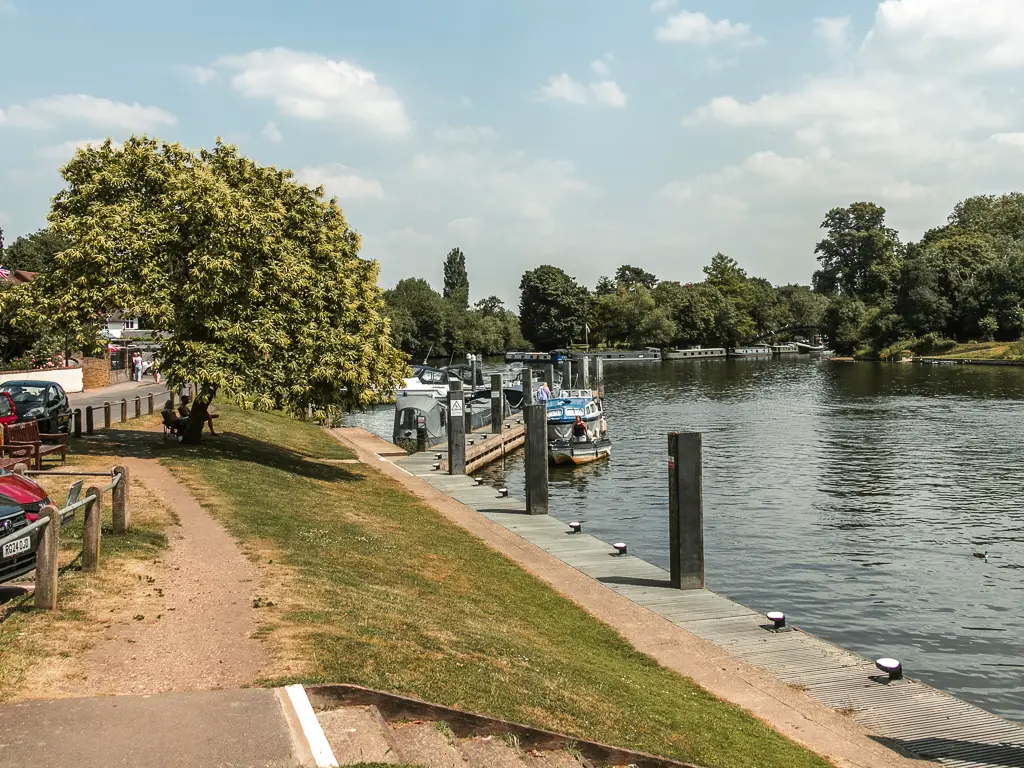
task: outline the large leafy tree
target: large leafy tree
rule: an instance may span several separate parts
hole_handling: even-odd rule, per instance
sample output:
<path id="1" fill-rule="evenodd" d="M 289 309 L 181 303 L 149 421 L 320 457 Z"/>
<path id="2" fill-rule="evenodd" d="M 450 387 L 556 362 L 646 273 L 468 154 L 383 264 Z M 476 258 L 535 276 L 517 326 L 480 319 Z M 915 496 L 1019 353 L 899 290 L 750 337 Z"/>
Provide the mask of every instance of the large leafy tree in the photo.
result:
<path id="1" fill-rule="evenodd" d="M 392 289 L 384 293 L 388 312 L 392 320 L 392 332 L 395 342 L 401 349 L 417 359 L 427 356 L 431 351 L 439 353 L 444 345 L 447 316 L 444 299 L 422 278 L 407 278 L 402 280 Z"/>
<path id="2" fill-rule="evenodd" d="M 622 265 L 617 270 L 615 274 L 615 280 L 618 286 L 630 289 L 641 286 L 653 291 L 659 281 L 655 275 L 640 268 L 629 265 Z"/>
<path id="3" fill-rule="evenodd" d="M 55 258 L 54 266 L 32 284 L 41 303 L 86 345 L 87 324 L 103 312 L 114 309 L 150 317 L 155 330 L 170 333 L 161 351 L 160 368 L 171 384 L 192 382 L 199 386 L 185 440 L 198 443 L 208 405 L 220 395 L 247 408 L 327 412 L 345 404 L 365 404 L 399 385 L 406 360 L 390 343 L 381 291 L 376 287 L 378 265 L 358 257 L 359 237 L 347 223 L 335 200 L 324 201 L 322 188 L 311 189 L 294 182 L 292 172 L 258 165 L 219 141 L 213 149 L 196 152 L 145 137 L 132 137 L 117 149 L 109 142 L 82 150 L 61 170 L 67 187 L 55 197 L 49 223 L 54 234 L 69 243 Z"/>
<path id="4" fill-rule="evenodd" d="M 857 202 L 845 208 L 835 208 L 829 211 L 820 227 L 828 231 L 826 237 L 816 245 L 815 252 L 821 267 L 813 276 L 815 289 L 828 294 L 837 293 L 859 299 L 868 304 L 879 304 L 891 298 L 898 278 L 900 268 L 901 246 L 897 232 L 885 225 L 885 209 L 870 202 Z"/>
<path id="5" fill-rule="evenodd" d="M 596 298 L 593 309 L 596 333 L 611 345 L 623 343 L 635 348 L 651 345 L 660 346 L 669 343 L 675 335 L 675 327 L 667 311 L 657 305 L 648 288 L 640 285 L 632 288 L 621 287 L 616 293 L 603 295 Z"/>
<path id="6" fill-rule="evenodd" d="M 466 265 L 465 254 L 458 248 L 454 248 L 447 255 L 444 266 L 444 275 L 443 298 L 449 301 L 457 309 L 466 310 L 469 306 L 469 299 L 470 285 Z"/>
<path id="7" fill-rule="evenodd" d="M 67 246 L 66 241 L 53 233 L 49 228 L 43 228 L 32 234 L 19 237 L 3 250 L 3 266 L 9 269 L 33 272 L 41 272 L 47 270 L 54 262 L 55 256 Z"/>
<path id="8" fill-rule="evenodd" d="M 589 302 L 588 290 L 559 268 L 547 264 L 524 273 L 521 280 L 520 319 L 523 337 L 537 347 L 545 350 L 567 345 L 583 337 Z"/>

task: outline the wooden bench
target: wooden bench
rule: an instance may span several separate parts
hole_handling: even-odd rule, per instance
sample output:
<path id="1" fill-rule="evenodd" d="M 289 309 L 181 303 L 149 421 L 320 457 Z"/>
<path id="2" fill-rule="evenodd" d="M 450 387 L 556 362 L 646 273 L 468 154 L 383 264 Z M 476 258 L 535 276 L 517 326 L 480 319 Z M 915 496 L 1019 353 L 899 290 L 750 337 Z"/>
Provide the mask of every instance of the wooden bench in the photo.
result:
<path id="1" fill-rule="evenodd" d="M 66 464 L 66 455 L 68 448 L 68 435 L 63 433 L 53 434 L 41 434 L 38 430 L 38 421 L 32 421 L 6 425 L 4 429 L 4 439 L 3 454 L 17 454 L 19 449 L 29 448 L 31 450 L 23 455 L 34 458 L 35 470 L 42 470 L 42 457 L 52 454 L 59 454 L 62 465 Z M 43 443 L 43 439 L 57 441 L 53 443 Z"/>
<path id="2" fill-rule="evenodd" d="M 32 464 L 35 449 L 31 446 L 6 446 L 0 446 L 0 470 L 12 470 L 20 463 L 28 466 Z"/>

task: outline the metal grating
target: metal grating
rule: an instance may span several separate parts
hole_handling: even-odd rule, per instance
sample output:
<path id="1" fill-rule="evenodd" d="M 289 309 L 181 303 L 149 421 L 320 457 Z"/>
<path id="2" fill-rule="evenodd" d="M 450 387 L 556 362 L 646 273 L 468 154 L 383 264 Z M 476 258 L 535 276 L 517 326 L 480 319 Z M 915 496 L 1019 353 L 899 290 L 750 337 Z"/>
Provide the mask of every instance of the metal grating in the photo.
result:
<path id="1" fill-rule="evenodd" d="M 895 749 L 956 768 L 1024 768 L 1024 728 L 915 680 L 890 681 L 868 660 L 800 630 L 777 633 L 766 631 L 764 616 L 710 590 L 677 591 L 669 588 L 667 571 L 631 555 L 613 556 L 612 546 L 586 533 L 568 535 L 566 524 L 547 516 L 527 517 L 523 502 L 510 498 L 499 499 L 493 488 L 475 485 L 469 477 L 442 475 L 431 470 L 433 454 L 415 454 L 395 462 L 424 481 L 627 598 L 791 685 L 800 687 L 826 706 L 850 712 L 858 721 L 878 734 L 882 742 Z"/>

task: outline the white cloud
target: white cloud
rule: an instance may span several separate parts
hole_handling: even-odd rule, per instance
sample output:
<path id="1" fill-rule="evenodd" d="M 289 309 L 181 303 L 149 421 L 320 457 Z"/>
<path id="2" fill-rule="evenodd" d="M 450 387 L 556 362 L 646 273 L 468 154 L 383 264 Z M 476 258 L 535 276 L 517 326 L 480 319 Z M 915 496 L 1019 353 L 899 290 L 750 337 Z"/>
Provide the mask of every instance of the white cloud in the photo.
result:
<path id="1" fill-rule="evenodd" d="M 815 33 L 820 38 L 836 53 L 842 53 L 848 48 L 850 41 L 852 19 L 848 16 L 842 17 L 820 17 L 813 20 Z"/>
<path id="2" fill-rule="evenodd" d="M 597 103 L 616 108 L 621 108 L 625 106 L 627 102 L 627 98 L 625 94 L 615 81 L 611 80 L 606 80 L 590 84 L 590 89 Z"/>
<path id="3" fill-rule="evenodd" d="M 601 59 L 598 59 L 591 62 L 590 67 L 596 73 L 600 75 L 608 75 L 610 71 L 609 67 L 605 60 Z"/>
<path id="4" fill-rule="evenodd" d="M 732 58 L 722 59 L 711 55 L 706 61 L 705 64 L 707 71 L 715 73 L 720 72 L 732 67 L 738 63 L 738 59 Z"/>
<path id="5" fill-rule="evenodd" d="M 627 96 L 614 80 L 605 80 L 592 82 L 586 85 L 575 80 L 565 72 L 550 78 L 549 82 L 538 91 L 537 98 L 542 101 L 553 100 L 560 100 L 579 105 L 594 103 L 615 108 L 623 108 L 627 102 Z"/>
<path id="6" fill-rule="evenodd" d="M 283 141 L 283 136 L 280 130 L 274 121 L 269 121 L 263 129 L 261 133 L 263 137 L 272 142 L 279 143 Z"/>
<path id="7" fill-rule="evenodd" d="M 448 143 L 465 144 L 471 144 L 495 139 L 498 135 L 496 129 L 486 126 L 471 126 L 467 125 L 459 127 L 444 126 L 436 129 L 434 135 L 437 140 Z"/>
<path id="8" fill-rule="evenodd" d="M 667 19 L 664 25 L 658 28 L 655 33 L 657 39 L 666 42 L 676 42 L 704 46 L 725 42 L 729 42 L 741 46 L 750 46 L 764 44 L 764 39 L 753 34 L 751 27 L 748 23 L 733 23 L 727 19 L 713 20 L 703 13 L 682 10 Z"/>
<path id="9" fill-rule="evenodd" d="M 650 8 L 652 12 L 658 13 L 673 9 L 677 4 L 677 0 L 654 0 Z"/>
<path id="10" fill-rule="evenodd" d="M 994 134 L 991 138 L 996 142 L 1003 145 L 1013 147 L 1024 149 L 1024 132 L 1013 132 L 1011 133 L 1002 133 Z"/>
<path id="11" fill-rule="evenodd" d="M 94 146 L 99 146 L 103 144 L 105 139 L 93 138 L 95 139 L 82 139 L 67 141 L 58 144 L 41 147 L 34 152 L 37 156 L 45 160 L 62 164 L 67 162 L 74 156 L 78 149 Z M 121 144 L 113 141 L 114 148 L 120 148 Z"/>
<path id="12" fill-rule="evenodd" d="M 232 73 L 231 82 L 233 88 L 246 98 L 272 100 L 281 114 L 309 121 L 359 121 L 385 134 L 402 136 L 414 130 L 402 101 L 392 89 L 382 84 L 374 73 L 346 60 L 333 60 L 319 54 L 296 51 L 285 48 L 274 48 L 221 57 L 212 65 L 217 69 Z"/>
<path id="13" fill-rule="evenodd" d="M 329 196 L 336 196 L 343 203 L 349 200 L 360 199 L 383 199 L 384 193 L 382 186 L 377 180 L 364 178 L 343 164 L 333 163 L 324 165 L 304 167 L 295 172 L 296 179 L 301 183 L 313 187 L 323 186 Z"/>
<path id="14" fill-rule="evenodd" d="M 178 121 L 172 114 L 161 108 L 114 101 L 82 94 L 67 94 L 31 100 L 23 104 L 16 104 L 0 111 L 0 125 L 36 129 L 49 129 L 61 123 L 87 124 L 130 132 L 150 131 L 162 125 L 173 125 Z"/>
<path id="15" fill-rule="evenodd" d="M 217 76 L 217 71 L 213 68 L 201 66 L 183 66 L 179 68 L 185 75 L 192 79 L 200 85 L 205 85 L 212 81 Z"/>

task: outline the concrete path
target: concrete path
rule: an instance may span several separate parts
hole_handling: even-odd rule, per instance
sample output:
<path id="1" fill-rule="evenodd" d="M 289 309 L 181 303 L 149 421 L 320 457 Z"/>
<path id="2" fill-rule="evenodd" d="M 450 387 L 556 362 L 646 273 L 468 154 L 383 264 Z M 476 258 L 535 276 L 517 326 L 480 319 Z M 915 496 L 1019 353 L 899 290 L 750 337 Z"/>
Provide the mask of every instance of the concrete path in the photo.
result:
<path id="1" fill-rule="evenodd" d="M 98 389 L 89 390 L 78 393 L 68 393 L 68 398 L 72 409 L 79 408 L 84 409 L 89 406 L 96 408 L 101 407 L 108 401 L 112 403 L 128 397 L 130 402 L 129 409 L 129 416 L 135 415 L 132 402 L 136 396 L 141 396 L 143 400 L 143 408 L 145 413 L 146 397 L 150 392 L 154 393 L 155 405 L 155 410 L 159 411 L 167 397 L 167 388 L 164 382 L 157 384 L 153 382 L 152 378 L 148 377 L 142 382 L 128 382 Z M 119 408 L 115 407 L 112 411 L 113 421 L 118 421 L 120 417 Z"/>
<path id="2" fill-rule="evenodd" d="M 74 699 L 21 703 L 0 707 L 0 768 L 52 767 L 103 768 L 122 766 L 213 768 L 242 767 L 279 768 L 300 765 L 301 743 L 297 744 L 280 694 L 276 690 L 255 689 Z"/>

